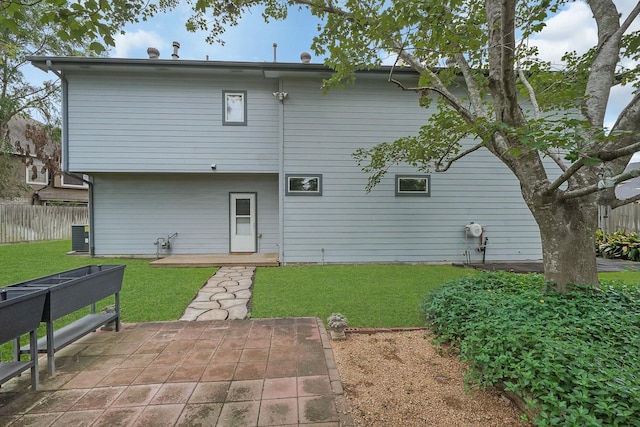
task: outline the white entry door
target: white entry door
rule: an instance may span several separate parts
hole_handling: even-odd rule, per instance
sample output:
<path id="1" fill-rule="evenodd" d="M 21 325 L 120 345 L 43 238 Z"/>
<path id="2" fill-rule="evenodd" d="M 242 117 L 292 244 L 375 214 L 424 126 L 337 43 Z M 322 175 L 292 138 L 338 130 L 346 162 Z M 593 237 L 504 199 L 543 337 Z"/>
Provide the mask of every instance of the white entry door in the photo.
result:
<path id="1" fill-rule="evenodd" d="M 230 193 L 230 252 L 256 252 L 256 193 Z"/>

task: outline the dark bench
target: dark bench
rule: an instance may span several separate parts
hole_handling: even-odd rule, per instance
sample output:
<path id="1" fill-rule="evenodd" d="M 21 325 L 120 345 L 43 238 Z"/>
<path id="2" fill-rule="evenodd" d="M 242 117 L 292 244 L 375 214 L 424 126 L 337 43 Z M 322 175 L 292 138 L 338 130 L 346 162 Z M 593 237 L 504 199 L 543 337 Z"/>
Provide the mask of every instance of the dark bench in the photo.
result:
<path id="1" fill-rule="evenodd" d="M 102 326 L 114 322 L 116 331 L 120 331 L 120 294 L 125 265 L 89 265 L 83 267 L 39 278 L 13 285 L 11 287 L 46 289 L 46 298 L 40 321 L 46 322 L 46 336 L 38 340 L 36 346 L 38 352 L 47 354 L 48 373 L 55 376 L 55 366 L 54 353 Z M 53 321 L 88 306 L 92 307 L 90 314 L 58 330 L 54 330 Z M 96 313 L 95 303 L 111 295 L 115 296 L 115 307 L 113 313 Z M 20 348 L 20 353 L 31 353 L 32 344 Z"/>
<path id="2" fill-rule="evenodd" d="M 42 289 L 16 288 L 0 288 L 0 335 L 0 343 L 14 341 L 14 360 L 10 362 L 0 362 L 0 384 L 4 383 L 10 379 L 19 375 L 26 370 L 31 369 L 31 385 L 34 390 L 38 390 L 38 355 L 35 350 L 29 351 L 30 361 L 20 361 L 19 356 L 19 340 L 22 335 L 29 333 L 31 346 L 34 346 L 37 340 L 36 330 L 39 326 L 46 298 L 46 290 Z"/>

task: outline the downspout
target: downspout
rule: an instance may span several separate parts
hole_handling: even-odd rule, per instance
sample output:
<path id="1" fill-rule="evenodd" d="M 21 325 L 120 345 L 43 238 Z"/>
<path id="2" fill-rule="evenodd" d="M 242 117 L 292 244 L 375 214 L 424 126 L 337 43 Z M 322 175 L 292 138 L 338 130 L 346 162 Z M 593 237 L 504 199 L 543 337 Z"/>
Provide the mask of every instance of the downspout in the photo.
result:
<path id="1" fill-rule="evenodd" d="M 284 158 L 284 98 L 280 100 L 279 117 L 279 196 L 279 227 L 280 231 L 279 236 L 279 258 L 281 266 L 286 264 L 284 250 L 284 199 L 285 189 Z M 280 94 L 284 94 L 284 87 L 282 79 L 281 77 L 279 80 L 279 85 L 278 89 Z"/>
<path id="2" fill-rule="evenodd" d="M 62 96 L 62 173 L 71 176 L 82 179 L 82 181 L 87 183 L 89 187 L 89 201 L 88 205 L 89 213 L 89 236 L 90 256 L 95 256 L 95 249 L 93 228 L 94 222 L 94 212 L 93 208 L 94 196 L 94 190 L 92 182 L 81 177 L 74 175 L 69 172 L 68 139 L 69 130 L 68 111 L 68 82 L 64 74 L 54 69 L 51 60 L 46 60 L 46 65 L 47 69 L 54 73 L 61 80 Z"/>

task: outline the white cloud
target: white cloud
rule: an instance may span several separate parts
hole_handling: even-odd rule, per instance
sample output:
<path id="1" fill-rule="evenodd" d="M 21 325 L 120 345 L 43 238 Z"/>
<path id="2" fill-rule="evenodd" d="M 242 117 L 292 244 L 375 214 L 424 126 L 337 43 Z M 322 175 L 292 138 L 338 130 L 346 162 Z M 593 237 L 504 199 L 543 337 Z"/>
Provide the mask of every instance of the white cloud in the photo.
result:
<path id="1" fill-rule="evenodd" d="M 127 32 L 124 34 L 118 34 L 115 38 L 115 46 L 108 56 L 119 58 L 144 58 L 148 56 L 146 51 L 148 47 L 155 47 L 161 50 L 162 55 L 162 47 L 167 46 L 167 49 L 170 49 L 170 45 L 164 42 L 162 38 L 156 32 L 139 29 L 139 30 Z"/>
<path id="2" fill-rule="evenodd" d="M 587 50 L 596 45 L 597 41 L 597 30 L 592 16 L 592 12 L 586 4 L 582 2 L 568 4 L 567 8 L 558 13 L 546 21 L 546 25 L 544 29 L 529 40 L 529 45 L 538 47 L 540 58 L 550 62 L 555 65 L 562 65 L 562 57 L 566 52 L 575 51 L 579 54 L 585 53 Z"/>

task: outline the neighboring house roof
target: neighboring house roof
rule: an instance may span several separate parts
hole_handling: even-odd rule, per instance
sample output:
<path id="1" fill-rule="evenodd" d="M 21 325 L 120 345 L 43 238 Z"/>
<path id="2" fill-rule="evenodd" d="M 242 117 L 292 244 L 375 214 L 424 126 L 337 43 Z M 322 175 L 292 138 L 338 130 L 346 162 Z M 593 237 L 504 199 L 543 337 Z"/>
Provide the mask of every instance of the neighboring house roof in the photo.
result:
<path id="1" fill-rule="evenodd" d="M 618 184 L 615 189 L 615 195 L 619 200 L 623 200 L 640 194 L 640 177 L 636 177 Z M 631 171 L 640 168 L 640 162 L 634 162 L 628 164 L 624 172 Z"/>
<path id="2" fill-rule="evenodd" d="M 33 141 L 26 137 L 26 132 L 29 125 L 37 127 L 41 127 L 45 126 L 43 123 L 31 118 L 19 116 L 15 116 L 9 120 L 8 124 L 10 145 L 12 149 L 12 154 L 24 156 L 28 151 L 34 157 L 36 149 Z M 49 155 L 54 152 L 55 146 L 53 143 L 49 143 L 46 151 Z"/>

